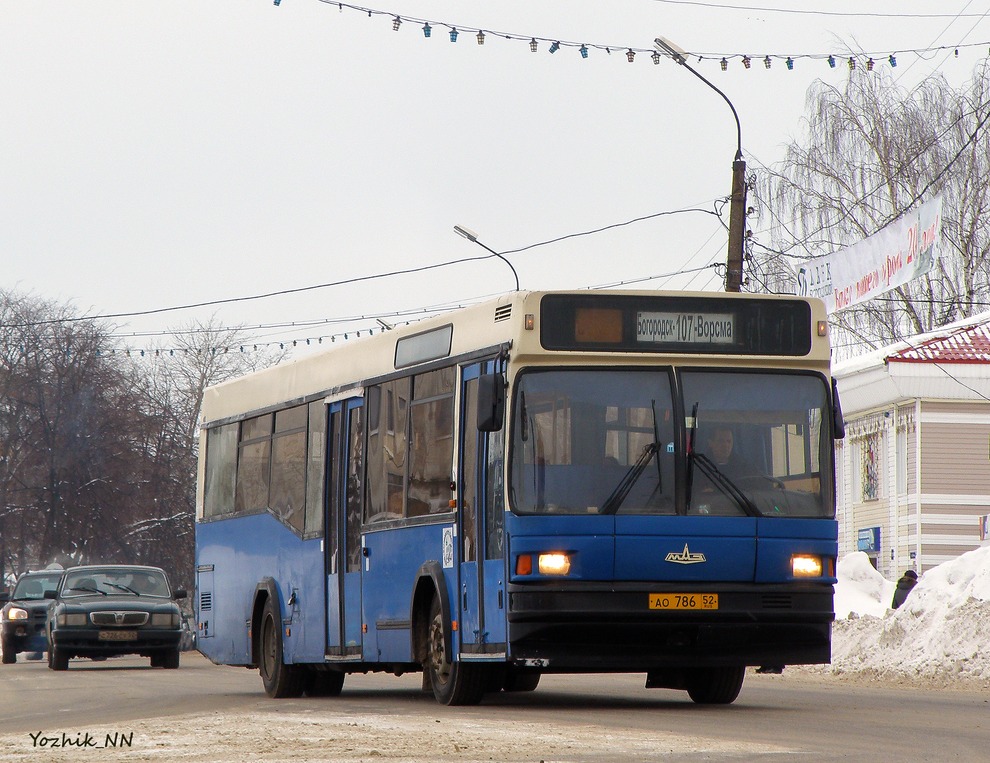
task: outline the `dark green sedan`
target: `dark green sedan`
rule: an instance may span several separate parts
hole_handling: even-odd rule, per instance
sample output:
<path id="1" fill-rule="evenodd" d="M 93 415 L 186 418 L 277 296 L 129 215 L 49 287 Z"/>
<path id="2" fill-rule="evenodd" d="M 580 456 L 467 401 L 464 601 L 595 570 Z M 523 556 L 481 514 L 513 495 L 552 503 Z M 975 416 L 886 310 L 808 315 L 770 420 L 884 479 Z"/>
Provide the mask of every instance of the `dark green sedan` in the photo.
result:
<path id="1" fill-rule="evenodd" d="M 130 565 L 90 565 L 66 569 L 58 590 L 46 592 L 46 598 L 55 599 L 49 609 L 47 627 L 48 663 L 51 670 L 67 670 L 71 658 L 78 657 L 99 660 L 114 656 L 134 654 L 149 658 L 152 667 L 175 669 L 179 666 L 182 615 L 176 601 L 186 597 L 186 590 L 172 590 L 165 572 L 157 567 Z"/>

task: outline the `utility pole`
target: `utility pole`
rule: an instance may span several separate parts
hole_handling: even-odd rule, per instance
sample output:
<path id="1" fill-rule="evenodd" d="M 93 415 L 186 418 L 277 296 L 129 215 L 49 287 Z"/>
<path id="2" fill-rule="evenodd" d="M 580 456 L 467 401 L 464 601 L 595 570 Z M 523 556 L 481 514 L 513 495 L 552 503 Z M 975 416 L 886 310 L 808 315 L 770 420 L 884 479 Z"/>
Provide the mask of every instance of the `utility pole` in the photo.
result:
<path id="1" fill-rule="evenodd" d="M 741 292 L 745 237 L 746 183 L 745 176 L 746 164 L 739 153 L 733 163 L 732 188 L 730 204 L 727 261 L 727 268 L 725 284 L 725 292 Z"/>
<path id="2" fill-rule="evenodd" d="M 741 124 L 734 106 L 726 95 L 717 87 L 687 63 L 687 52 L 665 38 L 659 37 L 654 40 L 657 49 L 688 70 L 721 96 L 731 109 L 737 128 L 737 148 L 732 167 L 732 179 L 730 201 L 729 223 L 725 286 L 725 292 L 740 292 L 742 284 L 746 217 L 746 183 L 745 178 L 746 164 L 742 157 L 741 144 Z"/>

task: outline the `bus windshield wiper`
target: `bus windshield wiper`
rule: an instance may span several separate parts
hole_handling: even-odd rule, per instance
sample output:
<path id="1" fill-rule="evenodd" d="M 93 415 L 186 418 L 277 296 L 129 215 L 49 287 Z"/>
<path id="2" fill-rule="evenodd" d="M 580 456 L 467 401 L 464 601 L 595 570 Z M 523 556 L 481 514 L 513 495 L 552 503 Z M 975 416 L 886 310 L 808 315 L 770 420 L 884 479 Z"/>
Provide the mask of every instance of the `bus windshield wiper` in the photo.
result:
<path id="1" fill-rule="evenodd" d="M 748 516 L 762 516 L 762 514 L 753 502 L 731 479 L 718 469 L 715 463 L 704 453 L 692 453 L 690 457 L 692 463 L 696 463 L 701 470 L 709 480 L 725 494 L 737 502 Z"/>
<path id="2" fill-rule="evenodd" d="M 615 514 L 653 457 L 659 450 L 659 443 L 655 441 L 646 445 L 642 453 L 634 464 L 628 469 L 602 506 L 600 513 L 605 514 Z"/>

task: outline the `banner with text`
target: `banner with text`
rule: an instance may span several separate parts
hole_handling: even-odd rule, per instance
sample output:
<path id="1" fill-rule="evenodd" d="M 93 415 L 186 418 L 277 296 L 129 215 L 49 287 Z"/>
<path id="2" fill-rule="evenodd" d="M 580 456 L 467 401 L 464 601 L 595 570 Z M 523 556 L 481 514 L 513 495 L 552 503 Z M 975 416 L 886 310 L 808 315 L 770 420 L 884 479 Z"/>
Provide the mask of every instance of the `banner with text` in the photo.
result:
<path id="1" fill-rule="evenodd" d="M 932 267 L 940 252 L 942 209 L 942 198 L 938 197 L 909 213 L 877 233 L 845 249 L 795 265 L 798 295 L 817 297 L 823 300 L 829 313 L 863 302 L 904 284 L 928 272 Z"/>

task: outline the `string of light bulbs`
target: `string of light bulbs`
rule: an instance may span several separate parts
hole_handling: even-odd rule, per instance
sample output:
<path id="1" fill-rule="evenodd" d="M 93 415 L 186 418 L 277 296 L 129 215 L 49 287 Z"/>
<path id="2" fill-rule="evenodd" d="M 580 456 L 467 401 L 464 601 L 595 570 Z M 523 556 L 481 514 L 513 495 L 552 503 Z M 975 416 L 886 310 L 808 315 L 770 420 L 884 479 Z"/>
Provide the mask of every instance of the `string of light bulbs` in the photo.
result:
<path id="1" fill-rule="evenodd" d="M 398 32 L 411 26 L 417 27 L 424 38 L 434 38 L 434 31 L 440 29 L 451 43 L 457 43 L 461 37 L 473 37 L 478 45 L 484 45 L 489 38 L 503 39 L 527 44 L 531 53 L 537 53 L 545 48 L 552 55 L 565 48 L 576 50 L 582 59 L 589 59 L 591 51 L 624 54 L 629 63 L 637 62 L 637 56 L 648 56 L 654 65 L 658 65 L 663 57 L 656 49 L 633 46 L 569 41 L 557 38 L 490 30 L 474 25 L 467 25 L 410 16 L 389 11 L 332 0 L 319 0 L 327 5 L 336 6 L 340 12 L 347 10 L 361 13 L 370 18 L 379 17 L 390 20 L 393 31 Z M 921 57 L 951 50 L 958 59 L 961 49 L 986 48 L 990 56 L 990 41 L 953 45 L 854 53 L 703 53 L 690 52 L 689 56 L 699 62 L 717 62 L 722 71 L 727 71 L 731 62 L 738 61 L 747 71 L 760 63 L 766 69 L 772 69 L 775 62 L 782 62 L 786 70 L 793 71 L 800 60 L 824 62 L 832 69 L 843 66 L 853 70 L 861 67 L 871 72 L 879 65 L 898 66 L 898 55 L 912 54 Z M 280 6 L 283 0 L 273 0 L 274 6 Z"/>

